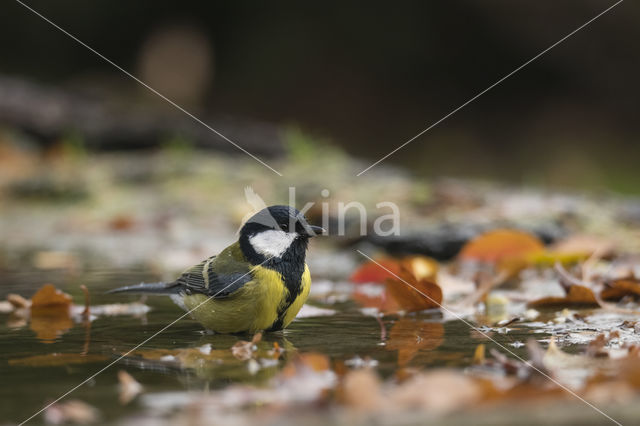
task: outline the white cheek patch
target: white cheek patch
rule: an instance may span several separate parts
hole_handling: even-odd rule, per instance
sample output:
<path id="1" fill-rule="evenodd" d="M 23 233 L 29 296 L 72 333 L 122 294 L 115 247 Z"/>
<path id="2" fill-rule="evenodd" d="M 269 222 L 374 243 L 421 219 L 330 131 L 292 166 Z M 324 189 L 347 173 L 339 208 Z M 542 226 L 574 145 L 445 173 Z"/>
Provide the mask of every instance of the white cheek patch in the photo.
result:
<path id="1" fill-rule="evenodd" d="M 261 232 L 249 238 L 250 243 L 256 252 L 266 256 L 280 257 L 289 247 L 298 235 L 295 233 L 289 233 L 279 230 L 266 230 L 268 231 Z"/>

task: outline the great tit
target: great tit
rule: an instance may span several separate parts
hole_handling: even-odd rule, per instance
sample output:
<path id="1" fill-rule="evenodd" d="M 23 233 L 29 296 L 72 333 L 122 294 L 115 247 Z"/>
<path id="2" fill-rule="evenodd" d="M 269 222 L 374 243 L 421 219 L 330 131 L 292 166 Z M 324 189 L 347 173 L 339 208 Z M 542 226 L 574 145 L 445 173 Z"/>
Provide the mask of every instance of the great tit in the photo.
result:
<path id="1" fill-rule="evenodd" d="M 176 304 L 189 312 L 193 318 L 212 331 L 220 333 L 233 333 L 281 330 L 291 323 L 308 297 L 311 283 L 310 273 L 305 261 L 309 238 L 324 233 L 323 227 L 309 225 L 303 215 L 293 207 L 279 205 L 265 208 L 250 218 L 239 231 L 239 239 L 221 252 L 184 271 L 177 280 L 167 283 L 146 283 L 114 289 L 109 293 L 168 294 Z"/>

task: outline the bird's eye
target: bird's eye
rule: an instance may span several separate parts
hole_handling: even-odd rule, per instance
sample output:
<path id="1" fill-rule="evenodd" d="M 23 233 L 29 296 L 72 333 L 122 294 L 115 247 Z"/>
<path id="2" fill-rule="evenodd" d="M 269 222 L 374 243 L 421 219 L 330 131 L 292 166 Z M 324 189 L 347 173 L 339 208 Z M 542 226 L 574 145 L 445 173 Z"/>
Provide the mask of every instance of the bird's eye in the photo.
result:
<path id="1" fill-rule="evenodd" d="M 288 231 L 288 224 L 282 224 L 281 227 L 282 230 L 284 231 Z"/>

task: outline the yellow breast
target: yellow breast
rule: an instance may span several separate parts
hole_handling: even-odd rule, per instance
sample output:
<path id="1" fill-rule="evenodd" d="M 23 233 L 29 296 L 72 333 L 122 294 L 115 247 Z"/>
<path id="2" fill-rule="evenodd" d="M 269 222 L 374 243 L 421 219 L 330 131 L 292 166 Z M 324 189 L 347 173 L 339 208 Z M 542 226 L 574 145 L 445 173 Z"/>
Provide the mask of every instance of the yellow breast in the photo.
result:
<path id="1" fill-rule="evenodd" d="M 275 323 L 289 293 L 280 274 L 273 270 L 257 266 L 253 273 L 254 279 L 247 283 L 232 295 L 222 299 L 209 299 L 204 295 L 200 294 L 184 295 L 183 301 L 188 310 L 193 310 L 192 317 L 209 329 L 221 333 L 255 332 L 268 329 Z M 285 311 L 282 323 L 283 328 L 291 323 L 307 299 L 309 294 L 311 280 L 309 271 L 306 265 L 301 280 L 301 292 Z"/>

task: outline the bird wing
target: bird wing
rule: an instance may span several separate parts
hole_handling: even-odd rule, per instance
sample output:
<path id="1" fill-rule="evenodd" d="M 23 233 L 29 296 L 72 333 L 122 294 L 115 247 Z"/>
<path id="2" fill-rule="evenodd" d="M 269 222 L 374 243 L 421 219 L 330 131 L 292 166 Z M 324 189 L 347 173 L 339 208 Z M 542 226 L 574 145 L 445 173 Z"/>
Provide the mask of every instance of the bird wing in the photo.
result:
<path id="1" fill-rule="evenodd" d="M 246 262 L 241 262 L 228 256 L 224 252 L 219 256 L 213 256 L 188 269 L 175 281 L 174 285 L 180 286 L 187 293 L 200 293 L 216 299 L 225 298 L 230 296 L 241 288 L 248 282 L 252 280 L 251 265 Z"/>

